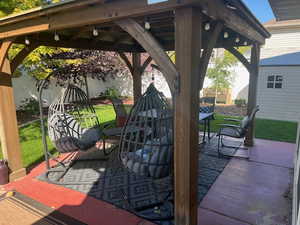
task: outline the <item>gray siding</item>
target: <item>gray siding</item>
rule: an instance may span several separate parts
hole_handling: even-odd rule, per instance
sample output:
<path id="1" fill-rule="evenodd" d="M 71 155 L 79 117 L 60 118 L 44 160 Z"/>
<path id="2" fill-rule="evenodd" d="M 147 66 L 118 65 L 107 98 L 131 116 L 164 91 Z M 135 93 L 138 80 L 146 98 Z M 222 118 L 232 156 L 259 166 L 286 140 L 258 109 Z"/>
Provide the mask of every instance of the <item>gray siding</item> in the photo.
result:
<path id="1" fill-rule="evenodd" d="M 260 69 L 258 85 L 257 102 L 260 107 L 260 111 L 257 116 L 259 118 L 265 118 L 270 119 L 281 120 L 298 121 L 300 118 L 300 66 L 285 66 L 279 67 L 273 66 L 275 67 L 261 67 Z M 283 75 L 283 85 L 282 89 L 267 88 L 267 77 L 271 75 Z"/>

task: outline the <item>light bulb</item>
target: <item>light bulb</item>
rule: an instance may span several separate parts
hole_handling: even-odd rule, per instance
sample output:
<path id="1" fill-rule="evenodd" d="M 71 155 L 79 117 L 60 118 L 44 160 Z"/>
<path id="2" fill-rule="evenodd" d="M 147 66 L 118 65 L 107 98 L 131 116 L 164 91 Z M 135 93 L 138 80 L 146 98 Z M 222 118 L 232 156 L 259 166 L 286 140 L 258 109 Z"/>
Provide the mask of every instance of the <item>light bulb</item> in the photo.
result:
<path id="1" fill-rule="evenodd" d="M 30 45 L 30 42 L 28 38 L 26 36 L 25 41 L 26 46 L 27 45 Z"/>
<path id="2" fill-rule="evenodd" d="M 238 36 L 235 40 L 236 43 L 239 43 L 240 42 L 240 38 Z"/>
<path id="3" fill-rule="evenodd" d="M 95 27 L 93 30 L 93 36 L 95 36 L 95 37 L 99 35 L 99 33 L 97 29 Z"/>
<path id="4" fill-rule="evenodd" d="M 145 29 L 149 30 L 151 27 L 150 23 L 147 21 L 145 23 Z"/>
<path id="5" fill-rule="evenodd" d="M 204 28 L 205 28 L 206 31 L 210 30 L 210 23 L 206 23 Z"/>
<path id="6" fill-rule="evenodd" d="M 55 41 L 59 41 L 60 39 L 59 35 L 56 33 L 55 32 L 54 39 Z"/>
<path id="7" fill-rule="evenodd" d="M 224 34 L 224 38 L 226 38 L 226 40 L 229 36 L 228 32 L 225 32 Z"/>

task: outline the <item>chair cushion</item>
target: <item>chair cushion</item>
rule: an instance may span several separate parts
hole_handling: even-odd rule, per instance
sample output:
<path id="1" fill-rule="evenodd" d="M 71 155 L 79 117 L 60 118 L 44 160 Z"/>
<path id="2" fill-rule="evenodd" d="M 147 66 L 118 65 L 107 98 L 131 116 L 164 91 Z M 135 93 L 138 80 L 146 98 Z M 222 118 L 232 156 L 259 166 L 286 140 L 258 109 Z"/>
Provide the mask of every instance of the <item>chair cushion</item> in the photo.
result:
<path id="1" fill-rule="evenodd" d="M 54 114 L 49 118 L 48 123 L 48 131 L 50 139 L 55 142 L 56 140 L 61 138 L 70 136 L 68 137 L 80 138 L 81 134 L 83 133 L 85 129 L 82 129 L 80 125 L 74 117 L 69 114 L 65 113 L 61 114 Z"/>
<path id="2" fill-rule="evenodd" d="M 101 129 L 97 126 L 94 127 L 86 130 L 85 131 L 82 135 L 80 139 L 79 137 L 78 143 L 80 150 L 87 150 L 95 145 L 97 141 L 101 140 L 103 136 Z"/>
<path id="3" fill-rule="evenodd" d="M 67 136 L 66 137 L 62 137 L 56 140 L 54 143 L 58 152 L 63 153 L 65 153 L 77 151 L 79 150 L 78 139 L 73 137 Z"/>
<path id="4" fill-rule="evenodd" d="M 172 153 L 171 148 L 173 147 L 169 144 L 172 137 L 165 136 L 160 139 L 149 140 L 145 143 L 144 148 L 138 150 L 134 152 L 129 152 L 126 158 L 122 158 L 123 164 L 130 170 L 135 173 L 152 177 L 156 179 L 168 176 L 170 172 L 170 168 Z"/>

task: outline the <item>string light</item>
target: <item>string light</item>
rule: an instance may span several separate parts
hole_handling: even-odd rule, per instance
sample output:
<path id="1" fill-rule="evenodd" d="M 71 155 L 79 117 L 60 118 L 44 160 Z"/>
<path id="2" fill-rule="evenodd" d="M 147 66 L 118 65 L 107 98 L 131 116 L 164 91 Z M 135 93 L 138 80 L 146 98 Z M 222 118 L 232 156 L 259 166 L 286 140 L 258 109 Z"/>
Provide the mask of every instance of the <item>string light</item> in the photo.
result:
<path id="1" fill-rule="evenodd" d="M 206 23 L 204 28 L 206 31 L 210 30 L 210 23 Z"/>
<path id="2" fill-rule="evenodd" d="M 236 43 L 239 43 L 240 42 L 240 38 L 238 36 L 235 40 Z"/>
<path id="3" fill-rule="evenodd" d="M 228 39 L 227 38 L 229 37 L 229 33 L 227 32 L 224 33 L 224 38 Z"/>
<path id="4" fill-rule="evenodd" d="M 25 41 L 26 46 L 27 45 L 30 45 L 30 42 L 28 38 L 26 36 Z"/>
<path id="5" fill-rule="evenodd" d="M 145 29 L 150 30 L 151 26 L 149 22 L 147 20 L 145 23 Z"/>
<path id="6" fill-rule="evenodd" d="M 95 37 L 99 35 L 99 33 L 97 29 L 95 27 L 93 30 L 93 36 L 95 36 Z"/>
<path id="7" fill-rule="evenodd" d="M 59 35 L 55 32 L 54 39 L 55 41 L 59 41 L 60 39 Z"/>

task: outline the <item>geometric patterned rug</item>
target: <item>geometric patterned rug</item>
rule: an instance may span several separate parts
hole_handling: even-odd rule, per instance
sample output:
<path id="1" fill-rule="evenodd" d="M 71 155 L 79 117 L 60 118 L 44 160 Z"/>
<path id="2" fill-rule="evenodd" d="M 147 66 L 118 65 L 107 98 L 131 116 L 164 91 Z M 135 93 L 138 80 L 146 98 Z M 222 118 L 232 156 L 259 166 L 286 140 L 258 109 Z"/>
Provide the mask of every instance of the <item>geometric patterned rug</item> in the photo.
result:
<path id="1" fill-rule="evenodd" d="M 157 208 L 155 206 L 163 203 L 166 199 L 171 200 L 173 199 L 172 191 L 173 187 L 170 177 L 158 180 L 154 180 L 148 177 L 140 176 L 130 172 L 115 164 L 116 161 L 103 160 L 102 151 L 97 152 L 93 152 L 85 156 L 80 158 L 81 160 L 76 162 L 60 180 L 62 186 L 78 191 L 82 192 L 97 199 L 108 202 L 123 209 L 131 211 L 130 209 L 138 210 L 144 215 L 155 216 Z M 198 203 L 200 203 L 223 170 L 231 158 L 218 157 L 217 148 L 217 138 L 212 138 L 208 143 L 201 145 L 199 153 L 198 180 Z M 232 155 L 235 150 L 223 148 L 221 152 Z M 158 224 L 174 224 L 171 220 L 167 221 L 152 221 Z M 52 173 L 48 176 L 51 180 L 55 180 L 59 173 Z M 46 181 L 44 173 L 38 177 L 39 180 Z M 237 145 L 236 141 L 228 144 Z M 114 155 L 112 158 L 116 158 Z"/>

